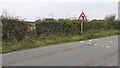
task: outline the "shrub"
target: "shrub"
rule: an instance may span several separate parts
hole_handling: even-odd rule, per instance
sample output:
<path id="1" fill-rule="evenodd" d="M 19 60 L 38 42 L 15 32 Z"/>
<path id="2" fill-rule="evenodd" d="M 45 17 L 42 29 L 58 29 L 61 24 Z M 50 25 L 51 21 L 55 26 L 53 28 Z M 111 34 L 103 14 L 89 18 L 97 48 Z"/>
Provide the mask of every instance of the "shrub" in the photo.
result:
<path id="1" fill-rule="evenodd" d="M 66 35 L 71 34 L 77 34 L 81 31 L 78 30 L 80 30 L 80 26 L 79 23 L 75 23 L 75 21 L 73 22 L 70 21 L 72 20 L 64 20 L 60 19 L 62 20 L 59 20 L 55 21 L 57 20 L 52 20 L 52 21 L 47 19 L 47 21 L 45 20 L 41 21 L 37 21 L 37 34 L 40 35 L 52 35 L 50 34 L 54 35 L 59 34 L 60 35 L 61 34 L 65 35 L 64 34 Z"/>
<path id="2" fill-rule="evenodd" d="M 26 32 L 26 28 L 24 23 L 25 22 L 21 20 L 16 17 L 12 17 L 8 16 L 10 17 L 6 16 L 2 16 L 4 17 L 1 17 L 2 23 L 2 41 L 10 41 L 8 42 L 15 40 L 15 41 L 19 41 L 23 39 L 24 37 L 25 39 Z"/>

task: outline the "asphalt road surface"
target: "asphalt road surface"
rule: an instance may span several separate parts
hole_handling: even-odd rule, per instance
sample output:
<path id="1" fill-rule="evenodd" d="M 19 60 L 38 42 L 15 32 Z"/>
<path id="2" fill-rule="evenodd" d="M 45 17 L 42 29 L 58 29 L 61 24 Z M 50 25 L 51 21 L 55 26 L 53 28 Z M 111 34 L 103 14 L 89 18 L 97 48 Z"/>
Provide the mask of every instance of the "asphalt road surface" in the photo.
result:
<path id="1" fill-rule="evenodd" d="M 20 51 L 4 54 L 2 56 L 3 66 L 118 66 L 118 35 L 114 36 L 111 36 L 97 39 L 93 39 L 81 41 L 71 43 L 61 44 L 50 46 L 43 47 L 31 49 L 26 50 L 22 51 Z"/>

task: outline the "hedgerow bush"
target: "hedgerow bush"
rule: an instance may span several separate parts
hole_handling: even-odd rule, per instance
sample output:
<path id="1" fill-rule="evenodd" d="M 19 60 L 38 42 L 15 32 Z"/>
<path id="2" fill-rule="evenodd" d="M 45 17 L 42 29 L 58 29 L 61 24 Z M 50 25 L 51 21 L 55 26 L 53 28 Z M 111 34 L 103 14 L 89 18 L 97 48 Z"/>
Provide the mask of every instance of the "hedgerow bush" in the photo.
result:
<path id="1" fill-rule="evenodd" d="M 25 38 L 26 34 L 26 28 L 23 20 L 22 20 L 17 17 L 7 16 L 3 16 L 1 17 L 2 23 L 2 41 L 7 42 L 12 42 L 14 40 L 15 41 L 19 41 Z"/>
<path id="2" fill-rule="evenodd" d="M 34 34 L 36 34 L 41 37 L 43 36 L 58 35 L 64 35 L 62 36 L 67 35 L 80 34 L 81 26 L 80 21 L 78 20 L 61 19 L 56 20 L 51 18 L 47 18 L 43 20 L 40 19 L 35 21 L 36 27 L 36 33 L 35 33 L 31 35 L 34 37 Z M 14 40 L 18 41 L 23 40 L 27 35 L 28 37 L 27 32 L 28 34 L 27 30 L 27 26 L 25 25 L 25 21 L 18 18 L 19 17 L 7 16 L 1 16 L 2 24 L 2 41 L 9 42 L 13 41 Z M 107 17 L 103 20 L 95 20 L 89 21 L 84 23 L 84 27 L 83 32 L 84 33 L 88 32 L 86 33 L 94 32 L 102 30 L 112 30 L 116 29 L 115 30 L 119 28 L 119 26 L 117 25 L 119 25 L 118 21 L 115 20 L 115 16 L 109 16 Z"/>
<path id="3" fill-rule="evenodd" d="M 80 21 L 76 20 L 62 19 L 55 20 L 53 19 L 47 19 L 43 20 L 38 20 L 36 21 L 37 25 L 37 34 L 40 35 L 53 35 L 60 34 L 65 35 L 76 34 L 80 34 L 80 32 L 81 28 L 80 28 L 81 26 Z M 107 17 L 103 20 L 95 20 L 89 21 L 84 23 L 84 32 L 94 32 L 102 30 L 109 30 L 118 29 L 118 23 L 115 19 L 114 16 L 112 16 L 108 17 L 110 16 Z"/>
<path id="4" fill-rule="evenodd" d="M 61 34 L 65 35 L 74 34 L 78 34 L 80 31 L 80 24 L 78 23 L 73 22 L 70 20 L 61 20 L 63 19 L 59 20 L 53 20 L 55 19 L 50 20 L 52 19 L 49 19 L 45 20 L 39 22 L 38 20 L 37 25 L 37 34 L 40 35 L 49 35 L 53 34 L 51 35 L 58 34 L 56 35 Z"/>

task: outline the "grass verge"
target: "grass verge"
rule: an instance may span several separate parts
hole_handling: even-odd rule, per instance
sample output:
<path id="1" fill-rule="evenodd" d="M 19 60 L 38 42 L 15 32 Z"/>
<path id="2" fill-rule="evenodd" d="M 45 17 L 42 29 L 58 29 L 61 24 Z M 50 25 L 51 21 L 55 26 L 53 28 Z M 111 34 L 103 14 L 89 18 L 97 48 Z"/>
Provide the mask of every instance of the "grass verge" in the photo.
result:
<path id="1" fill-rule="evenodd" d="M 6 42 L 8 43 L 4 42 L 2 44 L 2 53 L 6 53 L 20 50 L 28 49 L 37 47 L 46 46 L 52 44 L 64 43 L 69 42 L 79 41 L 89 39 L 97 38 L 109 36 L 116 35 L 118 34 L 118 30 L 105 30 L 103 31 L 99 31 L 91 33 L 87 32 L 81 35 L 75 35 L 61 36 L 57 36 L 49 37 L 42 39 L 36 38 L 38 39 L 28 38 L 23 40 L 19 42 L 13 42 L 15 43 Z"/>

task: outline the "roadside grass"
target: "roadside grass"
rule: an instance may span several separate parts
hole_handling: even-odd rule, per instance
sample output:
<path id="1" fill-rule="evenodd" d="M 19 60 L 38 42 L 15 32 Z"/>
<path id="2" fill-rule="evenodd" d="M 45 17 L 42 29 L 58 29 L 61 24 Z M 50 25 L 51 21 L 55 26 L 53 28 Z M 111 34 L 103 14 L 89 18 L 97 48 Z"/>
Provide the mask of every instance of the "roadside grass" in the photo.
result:
<path id="1" fill-rule="evenodd" d="M 109 36 L 116 35 L 118 34 L 118 30 L 101 30 L 103 31 L 91 32 L 93 33 L 86 32 L 81 35 L 74 35 L 60 36 L 55 36 L 47 37 L 43 39 L 39 39 L 39 36 L 37 39 L 33 38 L 27 38 L 19 42 L 13 42 L 15 43 L 6 42 L 8 43 L 4 42 L 2 44 L 2 53 L 6 53 L 16 51 L 28 49 L 33 48 L 39 47 L 46 46 L 53 44 L 65 43 L 70 42 L 79 41 L 89 39 L 97 38 Z M 1 54 L 1 49 L 0 52 Z"/>

